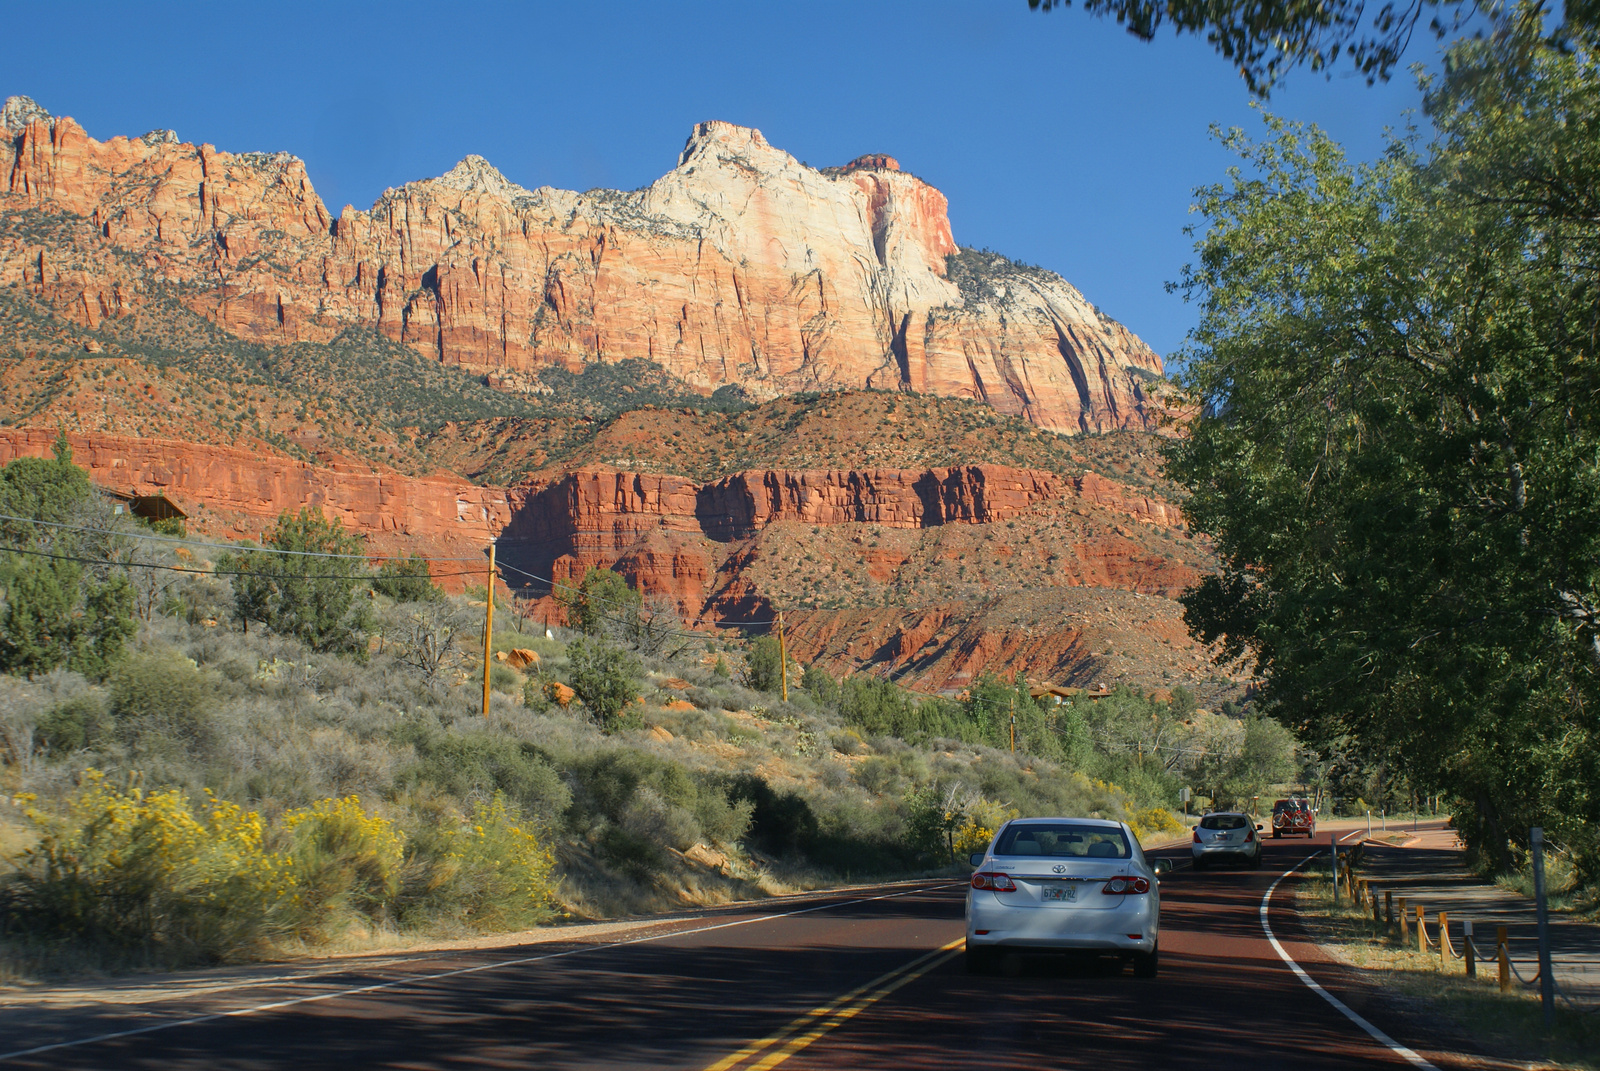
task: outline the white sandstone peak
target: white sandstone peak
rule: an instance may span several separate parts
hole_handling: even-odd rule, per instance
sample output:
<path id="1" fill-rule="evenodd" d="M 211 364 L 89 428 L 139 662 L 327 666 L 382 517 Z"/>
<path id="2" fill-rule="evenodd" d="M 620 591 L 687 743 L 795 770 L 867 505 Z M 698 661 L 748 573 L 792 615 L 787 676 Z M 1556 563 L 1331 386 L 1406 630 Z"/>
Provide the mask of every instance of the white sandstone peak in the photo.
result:
<path id="1" fill-rule="evenodd" d="M 8 130 L 19 130 L 30 122 L 36 119 L 50 120 L 52 116 L 48 111 L 31 98 L 23 95 L 14 95 L 7 98 L 0 108 L 0 128 Z"/>
<path id="2" fill-rule="evenodd" d="M 530 191 L 510 181 L 481 155 L 472 154 L 465 157 L 450 170 L 431 182 L 462 192 L 481 192 L 505 195 L 509 197 L 531 196 Z"/>

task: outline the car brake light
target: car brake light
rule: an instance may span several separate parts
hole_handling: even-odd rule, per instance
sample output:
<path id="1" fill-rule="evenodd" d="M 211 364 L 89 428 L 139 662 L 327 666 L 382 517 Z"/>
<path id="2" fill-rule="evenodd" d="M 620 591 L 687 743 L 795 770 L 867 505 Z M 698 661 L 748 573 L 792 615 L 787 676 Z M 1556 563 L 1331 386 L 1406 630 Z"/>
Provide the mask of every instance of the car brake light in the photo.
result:
<path id="1" fill-rule="evenodd" d="M 1016 885 L 1009 875 L 996 872 L 978 872 L 973 875 L 971 882 L 971 888 L 1002 892 L 1016 891 Z"/>
<path id="2" fill-rule="evenodd" d="M 1254 830 L 1247 830 L 1245 840 L 1246 843 L 1254 841 Z"/>
<path id="3" fill-rule="evenodd" d="M 1120 875 L 1110 878 L 1102 889 L 1104 893 L 1112 895 L 1141 894 L 1147 893 L 1149 889 L 1149 881 L 1141 876 Z"/>
<path id="4" fill-rule="evenodd" d="M 1193 843 L 1201 843 L 1201 838 L 1200 833 L 1198 828 L 1196 828 L 1193 833 Z"/>

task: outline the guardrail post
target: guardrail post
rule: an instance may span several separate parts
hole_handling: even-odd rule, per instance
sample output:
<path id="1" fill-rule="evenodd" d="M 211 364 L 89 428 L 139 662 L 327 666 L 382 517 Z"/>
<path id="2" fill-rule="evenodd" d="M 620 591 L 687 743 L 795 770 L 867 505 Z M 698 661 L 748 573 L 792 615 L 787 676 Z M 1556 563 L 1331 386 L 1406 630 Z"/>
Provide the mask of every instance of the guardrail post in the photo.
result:
<path id="1" fill-rule="evenodd" d="M 1476 978 L 1476 952 L 1473 940 L 1474 922 L 1470 919 L 1465 919 L 1463 923 L 1465 972 L 1467 977 Z"/>
<path id="2" fill-rule="evenodd" d="M 1339 863 L 1337 838 L 1335 835 L 1330 842 L 1331 868 L 1333 899 L 1335 905 L 1339 904 Z"/>
<path id="3" fill-rule="evenodd" d="M 1409 943 L 1409 917 L 1406 897 L 1399 897 L 1398 902 L 1398 915 L 1400 930 L 1400 937 L 1402 944 Z"/>
<path id="4" fill-rule="evenodd" d="M 1454 951 L 1451 945 L 1448 930 L 1449 917 L 1447 912 L 1441 911 L 1437 914 L 1438 937 L 1441 965 L 1442 969 L 1454 956 Z"/>
<path id="5" fill-rule="evenodd" d="M 1419 952 L 1424 953 L 1428 951 L 1429 940 L 1427 936 L 1424 905 L 1418 904 L 1415 909 Z"/>
<path id="6" fill-rule="evenodd" d="M 1387 924 L 1392 925 L 1394 921 L 1394 907 L 1392 890 L 1386 889 L 1384 895 L 1384 920 Z"/>
<path id="7" fill-rule="evenodd" d="M 1503 993 L 1511 990 L 1511 978 L 1509 958 L 1507 945 L 1508 935 L 1508 928 L 1504 926 L 1498 926 L 1496 932 L 1496 937 L 1498 969 L 1498 980 L 1499 988 Z"/>

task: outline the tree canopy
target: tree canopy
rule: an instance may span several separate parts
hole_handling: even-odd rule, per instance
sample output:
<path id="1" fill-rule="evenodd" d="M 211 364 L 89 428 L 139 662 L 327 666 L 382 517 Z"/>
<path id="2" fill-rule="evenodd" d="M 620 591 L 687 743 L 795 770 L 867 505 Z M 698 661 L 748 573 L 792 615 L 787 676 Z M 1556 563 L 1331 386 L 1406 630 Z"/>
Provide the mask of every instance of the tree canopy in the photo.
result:
<path id="1" fill-rule="evenodd" d="M 1462 30 L 1476 16 L 1489 22 L 1533 24 L 1552 18 L 1551 4 L 1509 4 L 1501 0 L 1391 0 L 1370 8 L 1365 0 L 1285 0 L 1267 4 L 1237 0 L 1077 0 L 1077 6 L 1094 15 L 1113 18 L 1139 39 L 1152 40 L 1165 25 L 1177 34 L 1201 35 L 1237 69 L 1253 93 L 1265 98 L 1291 69 L 1304 64 L 1312 70 L 1331 72 L 1343 60 L 1371 84 L 1389 78 L 1419 28 L 1437 39 Z M 1574 33 L 1591 32 L 1600 21 L 1600 1 L 1570 0 L 1562 8 L 1566 21 L 1554 23 L 1550 43 L 1561 45 Z M 1074 0 L 1028 0 L 1031 9 L 1046 11 L 1074 6 Z"/>
<path id="2" fill-rule="evenodd" d="M 1537 824 L 1547 827 L 1592 877 L 1600 870 L 1600 693 L 1600 352 L 1600 87 L 1592 46 L 1576 37 L 1554 47 L 1538 25 L 1452 46 L 1445 75 L 1424 87 L 1438 138 L 1428 149 L 1398 139 L 1379 163 L 1355 166 L 1317 129 L 1268 118 L 1265 140 L 1223 134 L 1243 162 L 1227 183 L 1201 190 L 1200 207 L 1209 223 L 1181 286 L 1202 306 L 1183 382 L 1203 414 L 1168 450 L 1169 471 L 1194 493 L 1186 508 L 1195 528 L 1214 537 L 1223 569 L 1185 596 L 1188 621 L 1199 636 L 1251 661 L 1264 684 L 1260 703 L 1316 747 L 1358 745 L 1423 788 L 1451 794 L 1458 826 L 1475 851 L 1504 866 Z"/>

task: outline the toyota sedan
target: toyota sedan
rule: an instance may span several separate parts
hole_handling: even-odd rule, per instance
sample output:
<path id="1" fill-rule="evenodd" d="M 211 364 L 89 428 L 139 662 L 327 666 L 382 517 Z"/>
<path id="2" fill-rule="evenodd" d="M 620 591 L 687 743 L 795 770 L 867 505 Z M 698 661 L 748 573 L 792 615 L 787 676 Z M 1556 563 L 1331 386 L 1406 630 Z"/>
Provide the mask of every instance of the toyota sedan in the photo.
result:
<path id="1" fill-rule="evenodd" d="M 966 900 L 968 970 L 980 974 L 1007 952 L 1063 952 L 1110 953 L 1133 964 L 1135 976 L 1154 977 L 1158 971 L 1159 893 L 1158 873 L 1126 824 L 1108 820 L 1072 818 L 1015 819 L 1001 827 L 987 851 L 971 856 L 974 868 Z"/>

